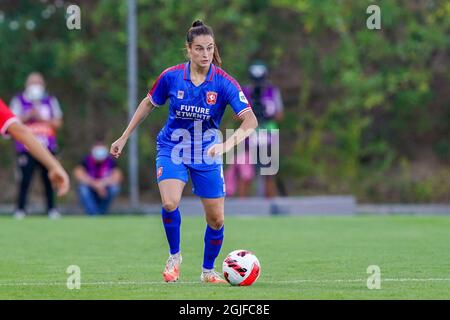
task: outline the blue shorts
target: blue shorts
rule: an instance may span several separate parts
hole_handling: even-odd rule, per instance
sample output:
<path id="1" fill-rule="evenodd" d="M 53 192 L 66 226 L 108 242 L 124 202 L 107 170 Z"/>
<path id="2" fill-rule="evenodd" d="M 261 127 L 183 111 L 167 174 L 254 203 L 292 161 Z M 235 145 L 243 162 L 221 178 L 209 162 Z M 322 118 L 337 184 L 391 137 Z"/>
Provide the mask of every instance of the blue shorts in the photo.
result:
<path id="1" fill-rule="evenodd" d="M 225 197 L 225 185 L 223 173 L 223 166 L 220 164 L 209 165 L 195 164 L 186 164 L 182 163 L 178 164 L 173 163 L 171 157 L 166 155 L 158 155 L 156 159 L 156 164 L 157 182 L 167 179 L 177 179 L 187 183 L 190 175 L 193 186 L 192 190 L 194 194 L 202 198 L 218 198 Z"/>

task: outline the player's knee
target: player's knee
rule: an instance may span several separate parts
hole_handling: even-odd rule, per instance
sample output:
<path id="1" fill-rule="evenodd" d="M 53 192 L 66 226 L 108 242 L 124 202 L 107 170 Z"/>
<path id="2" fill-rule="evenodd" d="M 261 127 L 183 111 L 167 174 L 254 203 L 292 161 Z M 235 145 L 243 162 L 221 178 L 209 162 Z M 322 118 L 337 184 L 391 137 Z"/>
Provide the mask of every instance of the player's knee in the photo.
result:
<path id="1" fill-rule="evenodd" d="M 165 211 L 171 212 L 178 208 L 179 202 L 180 201 L 169 200 L 165 200 L 162 205 Z"/>
<path id="2" fill-rule="evenodd" d="M 222 217 L 216 217 L 209 219 L 208 223 L 211 228 L 215 230 L 217 230 L 221 229 L 224 223 L 224 218 Z"/>

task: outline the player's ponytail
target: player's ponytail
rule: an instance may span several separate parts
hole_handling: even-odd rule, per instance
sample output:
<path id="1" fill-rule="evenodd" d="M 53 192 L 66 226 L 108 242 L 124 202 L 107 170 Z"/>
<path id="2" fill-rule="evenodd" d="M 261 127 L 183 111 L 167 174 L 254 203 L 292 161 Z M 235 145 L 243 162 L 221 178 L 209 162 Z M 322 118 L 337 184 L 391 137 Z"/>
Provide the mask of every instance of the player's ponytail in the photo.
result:
<path id="1" fill-rule="evenodd" d="M 212 28 L 207 25 L 205 25 L 202 20 L 197 20 L 193 22 L 192 27 L 188 30 L 186 38 L 187 45 L 190 47 L 195 37 L 202 35 L 210 35 L 214 40 L 214 48 L 213 63 L 216 65 L 221 66 L 222 62 L 216 42 Z"/>
<path id="2" fill-rule="evenodd" d="M 213 62 L 214 64 L 219 66 L 220 67 L 222 66 L 222 62 L 217 45 L 215 42 L 214 47 Z"/>
<path id="3" fill-rule="evenodd" d="M 204 26 L 204 24 L 201 20 L 197 20 L 193 22 L 192 27 L 195 27 Z"/>

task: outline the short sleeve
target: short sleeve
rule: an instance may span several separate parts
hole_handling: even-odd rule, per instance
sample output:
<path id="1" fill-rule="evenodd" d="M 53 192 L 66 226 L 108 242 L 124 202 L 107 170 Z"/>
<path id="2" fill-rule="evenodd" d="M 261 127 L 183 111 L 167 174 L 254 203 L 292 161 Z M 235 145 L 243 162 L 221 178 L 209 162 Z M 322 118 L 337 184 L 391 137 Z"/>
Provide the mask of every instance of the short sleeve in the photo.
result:
<path id="1" fill-rule="evenodd" d="M 169 74 L 165 71 L 159 76 L 153 85 L 147 96 L 148 96 L 153 105 L 158 106 L 158 107 L 164 105 L 168 97 L 169 90 L 168 79 Z"/>
<path id="2" fill-rule="evenodd" d="M 11 124 L 15 122 L 19 122 L 19 121 L 4 103 L 1 99 L 0 102 L 0 134 L 4 136 L 5 136 L 8 128 Z"/>
<path id="3" fill-rule="evenodd" d="M 239 85 L 233 78 L 225 83 L 225 88 L 226 92 L 227 102 L 230 105 L 237 116 L 241 116 L 244 113 L 251 110 L 251 106 L 247 99 L 247 98 Z"/>

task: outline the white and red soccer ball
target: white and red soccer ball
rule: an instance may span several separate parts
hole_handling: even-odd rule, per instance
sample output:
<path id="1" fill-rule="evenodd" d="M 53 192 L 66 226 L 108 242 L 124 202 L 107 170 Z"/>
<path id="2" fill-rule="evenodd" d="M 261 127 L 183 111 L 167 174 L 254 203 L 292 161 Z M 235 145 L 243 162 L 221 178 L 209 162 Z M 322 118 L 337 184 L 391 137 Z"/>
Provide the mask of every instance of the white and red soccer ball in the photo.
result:
<path id="1" fill-rule="evenodd" d="M 236 286 L 248 286 L 254 283 L 258 278 L 260 274 L 261 267 L 259 262 L 257 258 L 251 251 L 245 250 L 235 250 L 228 254 L 223 263 L 223 274 L 225 278 L 231 285 Z"/>

